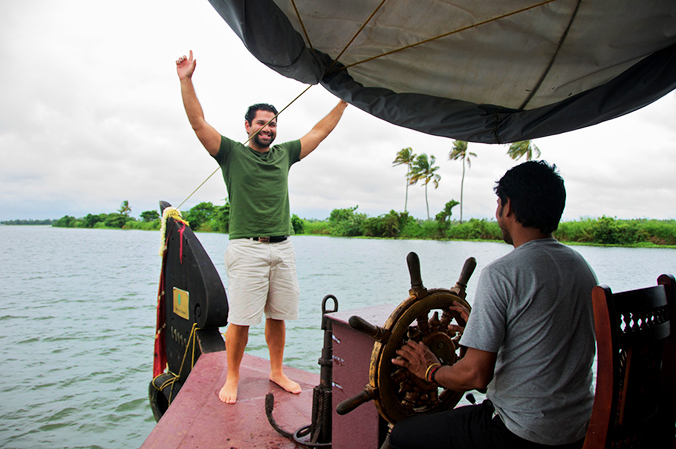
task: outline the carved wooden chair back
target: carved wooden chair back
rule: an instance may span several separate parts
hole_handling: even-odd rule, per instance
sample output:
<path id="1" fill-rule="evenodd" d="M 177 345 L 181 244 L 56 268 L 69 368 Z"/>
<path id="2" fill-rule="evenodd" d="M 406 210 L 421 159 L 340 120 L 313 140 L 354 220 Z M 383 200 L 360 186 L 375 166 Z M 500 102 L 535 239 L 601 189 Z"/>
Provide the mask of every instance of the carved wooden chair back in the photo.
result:
<path id="1" fill-rule="evenodd" d="M 661 275 L 657 286 L 630 291 L 614 293 L 606 286 L 596 286 L 592 294 L 597 342 L 598 358 L 595 401 L 585 442 L 584 449 L 618 448 L 674 448 L 674 430 L 676 415 L 676 285 L 673 275 Z"/>

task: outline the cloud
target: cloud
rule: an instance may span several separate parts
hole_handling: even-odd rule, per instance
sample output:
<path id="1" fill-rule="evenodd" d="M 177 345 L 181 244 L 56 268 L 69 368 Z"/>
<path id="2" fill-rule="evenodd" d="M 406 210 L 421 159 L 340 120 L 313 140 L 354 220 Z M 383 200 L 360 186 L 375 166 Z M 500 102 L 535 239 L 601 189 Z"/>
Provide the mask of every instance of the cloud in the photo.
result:
<path id="1" fill-rule="evenodd" d="M 284 107 L 307 87 L 276 74 L 255 60 L 207 2 L 155 1 L 90 2 L 83 0 L 37 0 L 29 2 L 1 2 L 0 9 L 4 22 L 0 32 L 0 54 L 5 62 L 2 74 L 0 120 L 0 220 L 23 218 L 56 218 L 66 215 L 80 216 L 117 210 L 124 199 L 130 202 L 134 215 L 157 207 L 159 199 L 179 205 L 217 166 L 195 138 L 183 111 L 174 60 L 193 49 L 198 62 L 194 83 L 208 121 L 223 134 L 244 141 L 243 115 L 249 104 L 263 101 Z M 676 166 L 675 94 L 671 93 L 652 105 L 614 121 L 562 135 L 536 140 L 544 159 L 557 164 L 567 182 L 568 203 L 564 218 L 573 219 L 585 216 L 676 218 L 676 208 L 668 208 L 676 193 L 672 177 Z M 399 149 L 411 146 L 415 152 L 435 155 L 441 178 L 439 189 L 428 188 L 430 215 L 435 215 L 451 199 L 460 200 L 461 162 L 447 160 L 452 141 L 393 126 L 349 106 L 338 128 L 312 155 L 291 169 L 290 182 L 292 212 L 306 218 L 327 218 L 332 209 L 359 206 L 358 210 L 373 216 L 403 210 L 405 194 L 405 167 L 391 165 Z M 465 173 L 463 217 L 491 218 L 495 210 L 494 181 L 516 163 L 506 156 L 506 146 L 469 144 L 477 156 Z M 279 117 L 278 141 L 300 138 L 338 102 L 320 86 L 314 86 Z M 221 204 L 226 194 L 221 174 L 217 173 L 181 207 L 185 210 L 202 201 Z M 419 219 L 427 216 L 423 186 L 408 187 L 408 210 Z"/>

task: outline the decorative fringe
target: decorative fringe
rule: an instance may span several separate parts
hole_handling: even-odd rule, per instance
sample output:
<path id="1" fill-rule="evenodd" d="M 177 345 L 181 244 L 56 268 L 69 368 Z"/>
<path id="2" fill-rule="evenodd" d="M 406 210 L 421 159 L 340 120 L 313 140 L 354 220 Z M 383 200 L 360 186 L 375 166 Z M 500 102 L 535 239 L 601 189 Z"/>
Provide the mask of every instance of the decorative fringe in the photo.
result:
<path id="1" fill-rule="evenodd" d="M 164 209 L 161 221 L 160 237 L 161 243 L 159 251 L 159 256 L 162 257 L 167 248 L 166 243 L 166 227 L 167 219 L 170 217 L 177 221 L 189 226 L 189 223 L 182 218 L 181 213 L 177 208 L 172 207 L 168 207 Z"/>

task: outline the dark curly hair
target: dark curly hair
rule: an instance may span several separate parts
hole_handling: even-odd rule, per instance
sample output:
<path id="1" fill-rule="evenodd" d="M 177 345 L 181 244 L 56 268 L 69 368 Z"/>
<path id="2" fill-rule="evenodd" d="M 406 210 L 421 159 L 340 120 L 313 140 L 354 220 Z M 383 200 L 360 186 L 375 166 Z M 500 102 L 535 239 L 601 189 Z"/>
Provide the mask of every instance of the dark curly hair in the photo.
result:
<path id="1" fill-rule="evenodd" d="M 278 114 L 277 109 L 273 106 L 269 104 L 263 103 L 259 103 L 250 106 L 245 116 L 246 121 L 251 125 L 255 117 L 258 110 L 266 111 L 271 112 L 276 115 Z"/>
<path id="2" fill-rule="evenodd" d="M 565 206 L 566 193 L 563 179 L 557 171 L 556 165 L 550 165 L 544 161 L 529 161 L 514 167 L 506 172 L 504 176 L 496 183 L 494 190 L 504 205 L 509 198 L 517 221 L 525 227 L 536 228 L 545 234 L 551 233 L 557 229 Z"/>

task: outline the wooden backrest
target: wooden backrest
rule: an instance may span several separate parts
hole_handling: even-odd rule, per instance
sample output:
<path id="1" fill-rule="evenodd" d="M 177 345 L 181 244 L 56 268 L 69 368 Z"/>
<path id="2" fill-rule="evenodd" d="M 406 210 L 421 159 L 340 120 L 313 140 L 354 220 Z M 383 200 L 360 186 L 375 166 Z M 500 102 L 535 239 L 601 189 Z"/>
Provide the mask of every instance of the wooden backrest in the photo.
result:
<path id="1" fill-rule="evenodd" d="M 592 292 L 598 355 L 596 390 L 594 404 L 584 448 L 589 449 L 638 447 L 653 448 L 672 448 L 674 443 L 674 429 L 676 414 L 676 317 L 673 310 L 676 305 L 676 282 L 672 275 L 661 275 L 657 286 L 614 294 L 608 286 L 596 286 Z"/>

